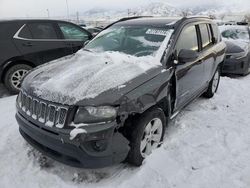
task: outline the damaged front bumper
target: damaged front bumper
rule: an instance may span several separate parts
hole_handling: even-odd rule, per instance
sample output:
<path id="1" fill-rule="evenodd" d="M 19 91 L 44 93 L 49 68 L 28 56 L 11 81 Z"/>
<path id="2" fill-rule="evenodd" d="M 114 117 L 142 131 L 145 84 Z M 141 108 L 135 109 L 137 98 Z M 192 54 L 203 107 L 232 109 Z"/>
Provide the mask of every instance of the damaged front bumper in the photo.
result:
<path id="1" fill-rule="evenodd" d="M 87 168 L 100 168 L 118 163 L 124 161 L 128 153 L 129 149 L 129 142 L 121 133 L 116 130 L 117 125 L 116 122 L 111 122 L 106 124 L 94 125 L 88 126 L 83 128 L 87 131 L 85 133 L 77 135 L 74 139 L 70 140 L 70 131 L 73 129 L 58 131 L 54 131 L 44 126 L 39 126 L 31 122 L 18 112 L 17 111 L 16 118 L 19 125 L 19 130 L 21 134 L 25 139 L 29 143 L 38 150 L 54 159 L 71 166 Z"/>

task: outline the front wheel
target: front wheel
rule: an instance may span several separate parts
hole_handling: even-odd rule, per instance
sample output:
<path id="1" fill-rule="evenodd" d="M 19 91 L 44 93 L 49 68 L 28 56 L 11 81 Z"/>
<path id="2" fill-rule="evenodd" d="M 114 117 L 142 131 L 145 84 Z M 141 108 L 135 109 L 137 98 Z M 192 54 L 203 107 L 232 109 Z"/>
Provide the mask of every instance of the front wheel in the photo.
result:
<path id="1" fill-rule="evenodd" d="M 218 67 L 211 81 L 210 82 L 207 90 L 204 94 L 205 97 L 208 98 L 212 98 L 216 92 L 217 92 L 220 80 L 220 71 Z"/>
<path id="2" fill-rule="evenodd" d="M 166 118 L 164 112 L 159 108 L 154 108 L 147 111 L 140 116 L 138 120 L 134 123 L 133 130 L 131 130 L 132 133 L 130 143 L 130 151 L 127 158 L 127 161 L 132 164 L 136 166 L 140 166 L 145 158 L 152 153 L 152 151 L 158 147 L 161 143 L 163 139 L 165 131 L 166 125 Z"/>

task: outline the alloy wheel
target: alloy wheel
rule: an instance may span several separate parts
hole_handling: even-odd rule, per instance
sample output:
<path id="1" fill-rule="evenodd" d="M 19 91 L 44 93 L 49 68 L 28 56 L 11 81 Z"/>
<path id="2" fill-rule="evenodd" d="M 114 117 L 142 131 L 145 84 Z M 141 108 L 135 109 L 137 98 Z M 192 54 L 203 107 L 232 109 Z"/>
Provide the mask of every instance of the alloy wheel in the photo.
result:
<path id="1" fill-rule="evenodd" d="M 156 118 L 152 120 L 146 125 L 140 145 L 140 149 L 142 157 L 144 157 L 144 158 L 152 153 L 152 149 L 153 150 L 158 147 L 161 141 L 162 134 L 163 128 L 163 124 L 161 120 L 162 119 Z"/>
<path id="2" fill-rule="evenodd" d="M 28 72 L 29 71 L 25 69 L 21 69 L 16 71 L 12 74 L 11 78 L 11 82 L 14 88 L 19 89 L 20 89 L 21 83 L 21 82 L 23 78 Z"/>

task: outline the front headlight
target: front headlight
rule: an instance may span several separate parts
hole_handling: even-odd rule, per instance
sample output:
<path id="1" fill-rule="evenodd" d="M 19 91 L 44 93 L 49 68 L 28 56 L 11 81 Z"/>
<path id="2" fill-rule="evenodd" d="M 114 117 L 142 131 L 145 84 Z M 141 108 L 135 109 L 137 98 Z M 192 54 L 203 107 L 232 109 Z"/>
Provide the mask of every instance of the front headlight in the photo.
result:
<path id="1" fill-rule="evenodd" d="M 88 107 L 79 107 L 75 116 L 74 121 L 75 124 L 85 123 L 87 124 L 96 123 L 107 122 L 115 120 L 116 116 L 117 116 L 117 112 L 116 108 L 110 106 L 106 106 L 94 107 L 90 106 Z"/>

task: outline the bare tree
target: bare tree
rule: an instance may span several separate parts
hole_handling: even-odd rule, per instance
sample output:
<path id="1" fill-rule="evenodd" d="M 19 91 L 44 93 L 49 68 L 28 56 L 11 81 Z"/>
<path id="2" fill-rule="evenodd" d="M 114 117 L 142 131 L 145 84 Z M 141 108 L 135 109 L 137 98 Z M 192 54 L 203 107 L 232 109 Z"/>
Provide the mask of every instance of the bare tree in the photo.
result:
<path id="1" fill-rule="evenodd" d="M 250 23 L 250 14 L 246 14 L 244 17 L 245 21 L 249 23 Z"/>
<path id="2" fill-rule="evenodd" d="M 220 16 L 219 14 L 219 19 L 221 20 L 225 20 L 224 19 L 226 15 L 225 14 L 221 14 Z"/>
<path id="3" fill-rule="evenodd" d="M 210 14 L 209 17 L 209 18 L 214 20 L 215 18 L 216 20 L 216 16 L 214 14 Z"/>
<path id="4" fill-rule="evenodd" d="M 181 16 L 186 17 L 190 15 L 190 11 L 187 9 L 183 9 L 181 12 Z"/>

